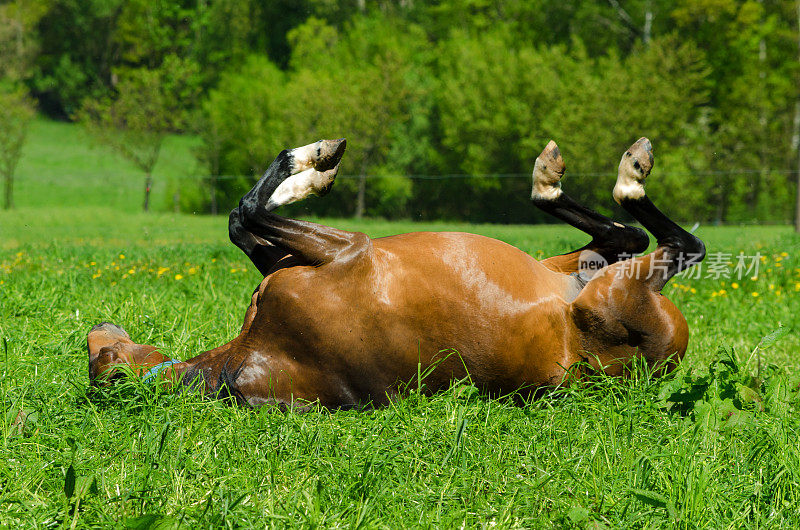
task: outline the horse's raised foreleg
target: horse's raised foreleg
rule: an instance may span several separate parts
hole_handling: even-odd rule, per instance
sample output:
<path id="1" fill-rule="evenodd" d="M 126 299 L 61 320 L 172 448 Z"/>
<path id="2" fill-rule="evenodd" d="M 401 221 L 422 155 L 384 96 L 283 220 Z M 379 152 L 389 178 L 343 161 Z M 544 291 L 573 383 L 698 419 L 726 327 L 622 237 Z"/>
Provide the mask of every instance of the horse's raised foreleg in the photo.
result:
<path id="1" fill-rule="evenodd" d="M 361 254 L 368 246 L 369 239 L 363 234 L 344 231 L 314 223 L 281 217 L 273 213 L 276 208 L 301 200 L 312 194 L 325 195 L 333 184 L 345 146 L 345 139 L 335 140 L 322 140 L 304 147 L 282 152 L 262 178 L 241 200 L 238 209 L 237 222 L 256 242 L 262 241 L 308 265 L 321 265 L 336 261 L 344 263 Z"/>
<path id="2" fill-rule="evenodd" d="M 239 206 L 229 214 L 229 234 L 231 241 L 245 253 L 264 276 L 268 275 L 279 261 L 291 253 L 290 249 L 274 244 L 267 239 L 252 232 L 246 224 L 252 226 L 256 211 L 269 212 L 282 205 L 300 200 L 311 194 L 324 195 L 330 190 L 338 169 L 338 164 L 347 144 L 343 138 L 339 140 L 323 140 L 302 147 L 282 151 L 270 165 L 256 184 L 242 199 Z"/>
<path id="3" fill-rule="evenodd" d="M 536 159 L 533 174 L 532 202 L 541 209 L 586 233 L 592 237 L 591 242 L 577 250 L 543 260 L 543 264 L 554 270 L 568 274 L 578 272 L 582 265 L 592 265 L 592 263 L 581 263 L 581 260 L 591 260 L 592 256 L 584 252 L 590 251 L 600 256 L 604 266 L 645 251 L 649 244 L 649 238 L 643 230 L 616 222 L 600 214 L 577 203 L 562 191 L 560 182 L 565 172 L 565 167 L 560 151 L 552 140 Z M 597 269 L 585 269 L 581 271 L 590 277 Z"/>

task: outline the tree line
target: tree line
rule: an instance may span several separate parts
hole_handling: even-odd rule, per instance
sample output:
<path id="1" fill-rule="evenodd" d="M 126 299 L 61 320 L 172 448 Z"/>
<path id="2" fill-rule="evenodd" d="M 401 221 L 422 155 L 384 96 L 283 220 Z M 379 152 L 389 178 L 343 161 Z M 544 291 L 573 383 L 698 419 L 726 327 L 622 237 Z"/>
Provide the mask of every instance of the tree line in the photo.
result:
<path id="1" fill-rule="evenodd" d="M 552 138 L 560 144 L 567 166 L 566 189 L 578 200 L 609 214 L 613 211 L 610 195 L 620 154 L 640 135 L 652 139 L 657 157 L 651 192 L 677 220 L 708 222 L 785 222 L 795 217 L 800 140 L 800 0 L 626 0 L 548 2 L 541 0 L 272 0 L 17 0 L 0 4 L 0 95 L 2 108 L 24 109 L 31 100 L 48 116 L 79 121 L 143 170 L 147 197 L 159 178 L 151 173 L 164 135 L 170 131 L 197 134 L 202 142 L 196 153 L 205 181 L 183 192 L 184 205 L 192 210 L 227 212 L 281 149 L 328 137 L 348 137 L 348 152 L 332 196 L 296 207 L 319 215 L 527 222 L 546 220 L 529 202 L 531 168 L 538 151 Z M 30 113 L 4 118 L 0 119 L 24 124 Z"/>

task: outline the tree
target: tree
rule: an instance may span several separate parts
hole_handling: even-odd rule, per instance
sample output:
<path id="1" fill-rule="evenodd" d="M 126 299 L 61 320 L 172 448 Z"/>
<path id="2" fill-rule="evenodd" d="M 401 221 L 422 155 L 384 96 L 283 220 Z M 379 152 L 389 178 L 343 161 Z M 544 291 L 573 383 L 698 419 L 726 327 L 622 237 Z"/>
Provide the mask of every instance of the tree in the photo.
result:
<path id="1" fill-rule="evenodd" d="M 210 92 L 201 104 L 199 115 L 195 121 L 195 129 L 202 142 L 195 152 L 199 163 L 209 174 L 212 210 L 232 207 L 236 204 L 243 193 L 264 170 L 271 161 L 270 156 L 275 156 L 282 148 L 289 147 L 284 116 L 287 111 L 285 83 L 285 75 L 268 58 L 261 56 L 251 56 L 242 64 L 222 74 L 218 86 Z M 217 179 L 222 175 L 227 175 L 227 180 Z"/>
<path id="2" fill-rule="evenodd" d="M 167 133 L 182 128 L 185 122 L 183 110 L 185 99 L 193 97 L 194 91 L 188 81 L 193 78 L 194 66 L 170 55 L 159 69 L 152 70 L 144 68 L 126 72 L 126 76 L 118 83 L 116 98 L 107 97 L 85 102 L 80 118 L 88 130 L 98 141 L 105 144 L 131 162 L 145 174 L 143 210 L 149 212 L 153 169 L 158 160 L 163 140 Z"/>
<path id="3" fill-rule="evenodd" d="M 45 12 L 45 5 L 41 2 L 25 2 L 18 0 L 0 5 L 0 174 L 4 181 L 4 209 L 13 208 L 13 190 L 15 173 L 27 135 L 29 125 L 35 114 L 34 104 L 21 83 L 30 76 L 30 66 L 38 48 L 32 29 Z"/>
<path id="4" fill-rule="evenodd" d="M 26 138 L 29 125 L 34 115 L 33 103 L 24 91 L 19 89 L 8 92 L 0 92 L 0 173 L 4 180 L 4 209 L 13 208 L 13 188 L 15 171 L 22 153 L 22 149 Z"/>
<path id="5" fill-rule="evenodd" d="M 351 168 L 358 179 L 354 191 L 350 181 L 340 182 L 336 193 L 355 191 L 355 206 L 353 213 L 357 219 L 368 213 L 368 199 L 367 177 L 380 172 L 388 163 L 392 145 L 409 119 L 409 107 L 419 100 L 420 93 L 408 80 L 412 59 L 422 41 L 415 27 L 410 26 L 401 31 L 391 21 L 376 17 L 370 18 L 355 18 L 345 35 L 317 19 L 311 19 L 288 34 L 293 48 L 291 65 L 293 71 L 287 87 L 294 107 L 288 115 L 291 125 L 288 129 L 297 135 L 297 142 L 308 142 L 308 138 L 344 136 L 348 138 L 348 152 L 344 168 Z M 410 197 L 410 188 L 395 177 L 393 184 L 381 182 L 383 189 L 391 194 L 396 204 Z M 328 66 L 321 70 L 317 64 L 322 56 L 327 57 Z M 403 167 L 392 168 L 395 175 L 401 174 Z"/>

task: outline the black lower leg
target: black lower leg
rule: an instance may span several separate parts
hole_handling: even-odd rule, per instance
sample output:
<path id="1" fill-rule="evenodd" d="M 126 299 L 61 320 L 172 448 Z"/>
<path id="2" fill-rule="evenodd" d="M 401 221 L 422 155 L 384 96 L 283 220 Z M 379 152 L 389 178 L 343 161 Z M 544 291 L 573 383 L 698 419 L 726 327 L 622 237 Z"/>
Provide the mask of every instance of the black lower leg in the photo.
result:
<path id="1" fill-rule="evenodd" d="M 240 216 L 239 208 L 235 208 L 231 213 L 229 217 L 229 236 L 232 242 L 244 252 L 260 272 L 262 275 L 267 276 L 273 269 L 277 262 L 289 254 L 286 250 L 275 246 L 263 239 L 256 236 L 243 227 Z"/>
<path id="2" fill-rule="evenodd" d="M 577 251 L 590 250 L 599 254 L 610 264 L 614 263 L 625 257 L 629 257 L 644 252 L 649 245 L 649 238 L 644 230 L 616 222 L 596 212 L 581 205 L 565 194 L 561 193 L 555 198 L 546 199 L 537 197 L 532 198 L 535 205 L 544 211 L 586 233 L 592 237 L 592 242 Z"/>
<path id="3" fill-rule="evenodd" d="M 242 225 L 248 232 L 298 259 L 303 263 L 311 265 L 321 265 L 335 260 L 344 261 L 362 252 L 369 244 L 369 239 L 365 234 L 357 232 L 349 232 L 314 223 L 282 217 L 258 207 L 252 208 L 241 201 L 239 210 Z"/>
<path id="4" fill-rule="evenodd" d="M 622 198 L 619 203 L 627 211 L 651 233 L 656 237 L 658 247 L 664 251 L 664 259 L 670 261 L 667 265 L 668 275 L 670 277 L 701 261 L 705 256 L 705 245 L 700 239 L 686 231 L 660 211 L 646 195 L 638 198 Z"/>

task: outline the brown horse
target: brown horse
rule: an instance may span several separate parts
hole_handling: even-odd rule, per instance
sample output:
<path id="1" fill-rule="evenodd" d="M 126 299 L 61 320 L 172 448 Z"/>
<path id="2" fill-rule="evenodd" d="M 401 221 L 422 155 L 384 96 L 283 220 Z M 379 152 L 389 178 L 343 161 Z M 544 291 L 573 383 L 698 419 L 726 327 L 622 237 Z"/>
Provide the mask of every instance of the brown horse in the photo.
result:
<path id="1" fill-rule="evenodd" d="M 582 249 L 540 261 L 501 241 L 466 233 L 411 233 L 376 239 L 304 221 L 284 218 L 272 213 L 276 207 L 330 190 L 346 145 L 344 140 L 327 140 L 281 153 L 230 216 L 230 239 L 245 252 L 265 278 L 253 294 L 240 335 L 224 345 L 182 362 L 170 359 L 153 346 L 135 344 L 121 327 L 103 322 L 88 333 L 90 381 L 105 385 L 121 374 L 120 365 L 128 365 L 135 375 L 176 385 L 195 383 L 213 395 L 233 396 L 240 404 L 294 406 L 298 403 L 315 403 L 332 408 L 385 404 L 422 372 L 428 372 L 424 390 L 432 392 L 468 375 L 472 383 L 493 396 L 524 389 L 523 394 L 563 382 L 576 362 L 618 376 L 638 356 L 659 372 L 671 371 L 687 350 L 688 326 L 682 314 L 660 291 L 672 276 L 704 258 L 704 244 L 663 215 L 646 196 L 643 185 L 653 165 L 651 142 L 642 137 L 623 154 L 613 197 L 656 238 L 658 247 L 646 256 L 634 257 L 647 249 L 650 240 L 643 230 L 617 223 L 572 201 L 560 188 L 565 166 L 555 142 L 549 142 L 533 167 L 533 203 L 593 237 Z"/>

